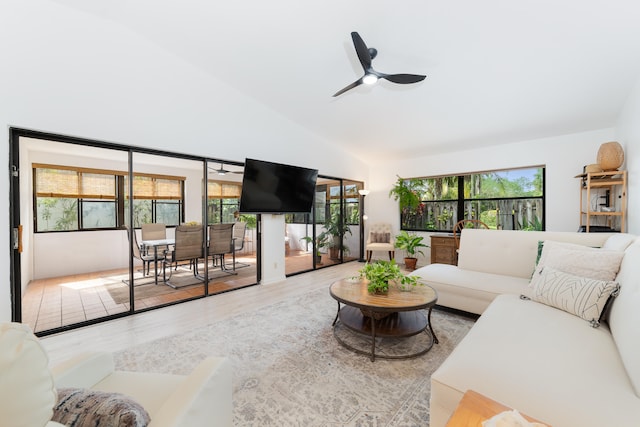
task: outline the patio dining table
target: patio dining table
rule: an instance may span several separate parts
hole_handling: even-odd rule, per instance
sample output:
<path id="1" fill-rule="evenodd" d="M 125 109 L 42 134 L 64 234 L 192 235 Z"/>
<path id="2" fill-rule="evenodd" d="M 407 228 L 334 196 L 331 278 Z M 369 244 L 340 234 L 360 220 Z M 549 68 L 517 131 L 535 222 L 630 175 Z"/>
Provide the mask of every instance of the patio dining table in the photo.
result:
<path id="1" fill-rule="evenodd" d="M 164 246 L 175 245 L 175 239 L 158 239 L 156 240 L 142 240 L 141 243 L 143 249 L 152 247 L 154 252 L 154 265 L 155 285 L 159 284 L 158 283 L 158 247 Z"/>

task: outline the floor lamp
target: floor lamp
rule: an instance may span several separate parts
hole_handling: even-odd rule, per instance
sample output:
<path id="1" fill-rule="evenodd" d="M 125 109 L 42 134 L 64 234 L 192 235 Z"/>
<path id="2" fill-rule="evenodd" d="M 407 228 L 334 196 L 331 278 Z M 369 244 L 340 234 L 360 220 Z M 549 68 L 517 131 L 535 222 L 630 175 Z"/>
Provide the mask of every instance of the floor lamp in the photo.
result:
<path id="1" fill-rule="evenodd" d="M 359 262 L 365 262 L 364 253 L 365 252 L 364 245 L 364 230 L 365 232 L 364 221 L 368 218 L 364 213 L 364 202 L 365 196 L 369 194 L 370 190 L 360 189 L 358 191 L 361 197 L 360 202 L 360 257 Z"/>

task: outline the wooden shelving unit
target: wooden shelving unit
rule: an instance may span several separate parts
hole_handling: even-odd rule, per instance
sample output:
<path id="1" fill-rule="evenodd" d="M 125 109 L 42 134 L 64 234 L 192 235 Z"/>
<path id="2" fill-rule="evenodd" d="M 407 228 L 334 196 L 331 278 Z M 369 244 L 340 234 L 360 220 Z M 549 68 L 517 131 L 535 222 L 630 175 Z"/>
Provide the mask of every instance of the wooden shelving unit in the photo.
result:
<path id="1" fill-rule="evenodd" d="M 585 227 L 585 232 L 591 232 L 590 228 L 596 224 L 592 224 L 592 220 L 599 222 L 598 219 L 604 219 L 604 224 L 598 224 L 607 226 L 617 231 L 625 232 L 627 204 L 627 171 L 607 171 L 605 172 L 588 173 L 576 176 L 581 178 L 580 207 L 580 225 Z"/>

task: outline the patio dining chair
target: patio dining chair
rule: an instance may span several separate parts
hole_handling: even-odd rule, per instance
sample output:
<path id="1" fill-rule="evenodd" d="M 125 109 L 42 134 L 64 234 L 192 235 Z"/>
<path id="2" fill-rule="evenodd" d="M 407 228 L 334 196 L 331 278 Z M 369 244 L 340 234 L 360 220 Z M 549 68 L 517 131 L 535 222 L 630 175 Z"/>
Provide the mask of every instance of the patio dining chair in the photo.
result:
<path id="1" fill-rule="evenodd" d="M 203 234 L 203 229 L 202 225 L 178 225 L 175 231 L 175 243 L 172 251 L 165 251 L 165 257 L 163 261 L 163 277 L 164 283 L 171 287 L 175 288 L 179 287 L 169 281 L 172 274 L 172 266 L 177 267 L 178 262 L 185 261 L 189 261 L 193 268 L 193 276 L 201 278 L 198 273 L 198 260 L 204 257 Z M 169 266 L 170 275 L 168 280 L 166 276 L 166 267 Z"/>
<path id="2" fill-rule="evenodd" d="M 209 254 L 212 258 L 212 263 L 214 267 L 219 266 L 221 271 L 230 274 L 238 274 L 235 271 L 235 246 L 233 236 L 234 223 L 224 223 L 220 224 L 214 224 L 209 226 L 209 234 L 210 238 L 209 243 Z M 233 256 L 232 268 L 230 270 L 226 264 L 225 257 L 226 254 L 232 254 Z"/>
<path id="3" fill-rule="evenodd" d="M 166 229 L 166 224 L 160 223 L 146 223 L 141 225 L 141 241 L 152 240 L 163 240 L 167 238 Z M 164 253 L 168 248 L 167 246 L 157 246 L 158 254 Z"/>
<path id="4" fill-rule="evenodd" d="M 246 222 L 235 222 L 233 225 L 233 237 L 234 255 L 237 254 L 243 250 L 244 248 L 246 229 Z M 236 261 L 234 256 L 233 269 L 245 267 L 249 267 L 249 264 L 243 263 Z M 231 264 L 227 264 L 228 267 Z"/>
<path id="5" fill-rule="evenodd" d="M 147 276 L 150 272 L 150 267 L 151 263 L 155 260 L 154 254 L 143 250 L 138 243 L 136 231 L 127 226 L 127 235 L 129 240 L 133 240 L 133 254 L 134 258 L 139 259 L 143 264 L 143 276 Z M 159 253 L 158 256 L 158 261 L 160 261 L 164 258 L 164 254 Z"/>

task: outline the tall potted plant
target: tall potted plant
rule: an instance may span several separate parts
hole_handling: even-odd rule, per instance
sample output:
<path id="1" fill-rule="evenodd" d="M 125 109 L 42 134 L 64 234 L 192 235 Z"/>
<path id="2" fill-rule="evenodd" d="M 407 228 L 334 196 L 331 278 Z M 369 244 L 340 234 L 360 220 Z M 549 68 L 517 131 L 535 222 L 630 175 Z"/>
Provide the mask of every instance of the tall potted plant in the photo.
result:
<path id="1" fill-rule="evenodd" d="M 424 255 L 424 254 L 420 248 L 429 246 L 422 242 L 424 237 L 413 234 L 409 234 L 406 230 L 402 230 L 395 238 L 395 247 L 406 251 L 407 255 L 404 259 L 406 270 L 412 271 L 416 269 L 417 261 L 416 253 Z"/>
<path id="2" fill-rule="evenodd" d="M 341 218 L 338 212 L 334 212 L 325 224 L 325 233 L 332 238 L 328 245 L 329 249 L 330 258 L 335 260 L 339 258 L 339 254 L 341 250 L 344 251 L 347 249 L 344 245 L 343 240 L 344 236 L 348 234 L 352 234 L 350 227 L 344 222 L 340 220 Z"/>
<path id="3" fill-rule="evenodd" d="M 315 247 L 316 252 L 315 253 L 316 264 L 322 264 L 322 258 L 321 249 L 329 245 L 328 233 L 324 232 L 319 234 L 316 238 Z M 304 241 L 308 244 L 313 242 L 313 238 L 310 236 L 305 236 L 299 239 Z"/>

